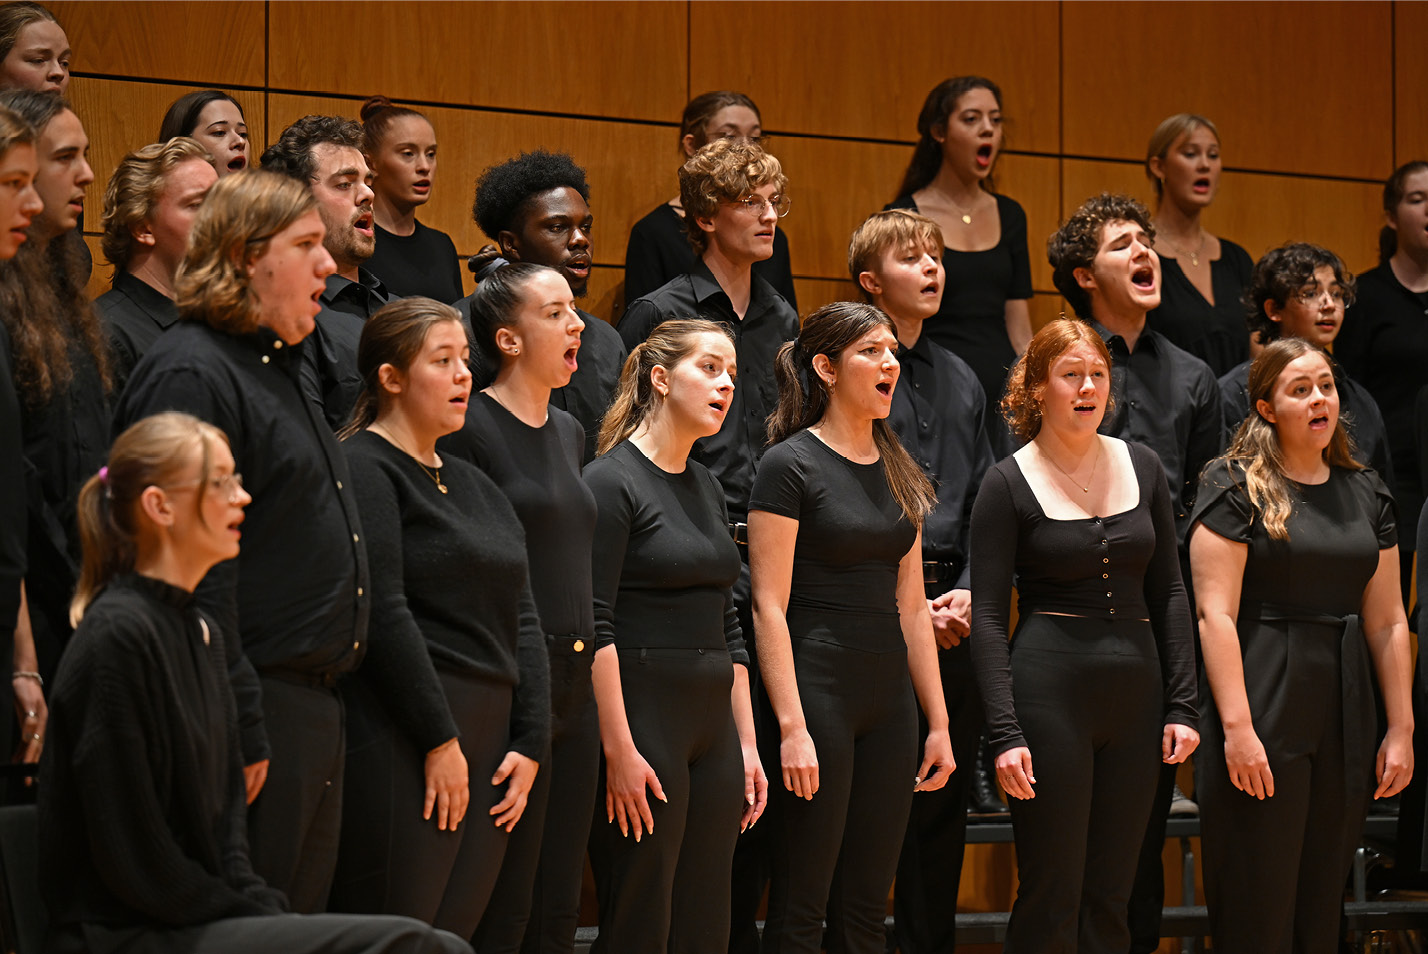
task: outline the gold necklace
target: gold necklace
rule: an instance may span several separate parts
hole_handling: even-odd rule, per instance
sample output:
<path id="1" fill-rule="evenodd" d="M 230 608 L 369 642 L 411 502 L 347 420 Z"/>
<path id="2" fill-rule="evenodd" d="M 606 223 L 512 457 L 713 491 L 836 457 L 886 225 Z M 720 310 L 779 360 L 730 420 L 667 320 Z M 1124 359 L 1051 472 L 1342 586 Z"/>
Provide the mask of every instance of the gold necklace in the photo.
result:
<path id="1" fill-rule="evenodd" d="M 1199 267 L 1199 255 L 1204 249 L 1208 237 L 1206 232 L 1201 227 L 1200 232 L 1200 242 L 1196 249 L 1192 252 L 1188 253 L 1193 267 Z M 1169 240 L 1167 236 L 1162 240 L 1181 256 L 1188 254 L 1178 244 Z"/>
<path id="2" fill-rule="evenodd" d="M 1098 450 L 1088 482 L 1083 486 L 1048 453 L 1042 448 L 1038 448 L 1044 458 L 1051 462 L 1053 466 L 1070 480 L 1072 484 L 1082 489 L 1083 493 L 1089 494 L 1090 486 L 1094 481 L 1101 455 L 1099 438 L 1097 442 Z"/>
<path id="3" fill-rule="evenodd" d="M 972 222 L 972 217 L 976 210 L 976 199 L 974 199 L 972 207 L 969 210 L 962 207 L 944 190 L 938 187 L 937 193 L 959 212 L 961 221 L 969 226 Z"/>
<path id="4" fill-rule="evenodd" d="M 412 458 L 427 476 L 431 478 L 439 491 L 443 494 L 448 494 L 448 487 L 443 483 L 440 477 L 440 464 L 434 469 L 429 467 L 413 456 Z"/>
<path id="5" fill-rule="evenodd" d="M 438 465 L 432 469 L 404 447 L 385 426 L 374 424 L 368 428 L 383 437 L 396 448 L 409 456 L 434 483 L 441 494 L 449 494 L 448 488 L 441 479 L 440 473 L 442 465 L 437 455 Z"/>

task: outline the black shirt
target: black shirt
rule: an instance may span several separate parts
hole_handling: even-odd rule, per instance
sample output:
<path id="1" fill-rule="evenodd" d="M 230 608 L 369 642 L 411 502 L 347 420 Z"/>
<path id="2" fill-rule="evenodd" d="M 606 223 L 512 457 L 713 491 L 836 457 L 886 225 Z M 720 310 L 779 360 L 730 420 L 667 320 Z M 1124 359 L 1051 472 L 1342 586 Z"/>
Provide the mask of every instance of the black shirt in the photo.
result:
<path id="1" fill-rule="evenodd" d="M 1174 258 L 1167 257 L 1162 247 L 1160 257 L 1162 269 L 1161 304 L 1147 314 L 1147 325 L 1179 347 L 1206 362 L 1216 376 L 1222 376 L 1239 363 L 1249 359 L 1249 334 L 1242 297 L 1251 280 L 1253 260 L 1243 248 L 1228 240 L 1221 239 L 1221 257 L 1210 262 L 1212 291 L 1215 301 L 1213 306 L 1191 282 Z"/>
<path id="2" fill-rule="evenodd" d="M 1090 323 L 1106 342 L 1112 357 L 1112 408 L 1107 411 L 1099 433 L 1146 445 L 1158 455 L 1171 491 L 1171 504 L 1183 542 L 1189 519 L 1201 470 L 1221 452 L 1222 420 L 1218 384 L 1208 365 L 1169 342 L 1153 330 L 1145 327 L 1138 337 L 1134 353 L 1128 352 L 1125 340 L 1094 321 Z"/>
<path id="3" fill-rule="evenodd" d="M 731 589 L 740 572 L 742 560 L 727 528 L 719 485 L 706 468 L 691 459 L 682 473 L 674 474 L 661 470 L 628 439 L 591 463 L 584 474 L 596 500 L 598 514 L 592 552 L 595 622 L 598 647 L 615 644 L 622 648 L 672 648 L 728 651 L 733 662 L 749 664 Z"/>
<path id="4" fill-rule="evenodd" d="M 453 242 L 447 234 L 416 221 L 414 234 L 405 236 L 389 232 L 374 222 L 375 252 L 365 265 L 366 270 L 384 285 L 389 295 L 396 298 L 422 296 L 444 303 L 454 303 L 462 297 L 463 291 L 459 259 Z"/>
<path id="5" fill-rule="evenodd" d="M 355 493 L 365 524 L 373 587 L 371 637 L 367 659 L 358 677 L 369 684 L 419 751 L 427 752 L 458 734 L 435 669 L 474 674 L 499 685 L 516 687 L 511 710 L 511 749 L 538 761 L 549 739 L 549 672 L 544 637 L 531 593 L 524 532 L 513 510 L 497 486 L 476 467 L 454 456 L 444 458 L 438 476 L 448 492 L 442 493 L 432 472 L 379 435 L 363 430 L 346 442 Z"/>
<path id="6" fill-rule="evenodd" d="M 300 348 L 287 347 L 266 328 L 249 335 L 228 335 L 194 320 L 179 322 L 159 340 L 135 369 L 115 416 L 119 429 L 152 413 L 179 409 L 223 429 L 253 502 L 246 508 L 241 556 L 213 567 L 198 590 L 200 602 L 226 633 L 248 764 L 269 756 L 262 724 L 261 693 L 252 673 L 289 671 L 311 676 L 334 676 L 356 669 L 366 646 L 370 586 L 366 552 L 346 459 L 317 407 L 304 397 L 299 385 Z"/>
<path id="7" fill-rule="evenodd" d="M 663 203 L 633 225 L 629 238 L 625 262 L 625 302 L 632 302 L 651 293 L 676 277 L 692 271 L 698 260 L 686 234 L 683 217 L 668 203 Z M 753 274 L 764 279 L 797 311 L 787 234 L 779 227 L 775 232 L 772 256 L 753 265 Z"/>
<path id="8" fill-rule="evenodd" d="M 916 528 L 907 520 L 890 489 L 882 460 L 863 465 L 846 459 L 805 429 L 770 448 L 760 463 L 749 510 L 776 514 L 798 521 L 787 614 L 788 627 L 792 638 L 817 640 L 869 653 L 901 652 L 906 649 L 897 600 L 899 563 L 916 541 Z"/>
<path id="9" fill-rule="evenodd" d="M 581 476 L 584 436 L 577 420 L 553 406 L 543 427 L 530 427 L 487 395 L 479 392 L 472 397 L 463 428 L 438 442 L 441 453 L 460 457 L 476 465 L 498 485 L 512 505 L 524 528 L 532 589 L 544 632 L 554 635 L 576 635 L 594 641 L 590 557 L 596 510 L 594 498 Z"/>
<path id="10" fill-rule="evenodd" d="M 679 276 L 655 292 L 630 304 L 617 330 L 631 350 L 658 325 L 668 319 L 696 317 L 727 324 L 734 335 L 739 375 L 729 411 L 719 433 L 696 442 L 691 456 L 710 469 L 723 487 L 730 519 L 742 522 L 746 515 L 755 466 L 767 442 L 766 420 L 777 404 L 777 387 L 772 369 L 780 346 L 798 334 L 798 313 L 765 281 L 753 275 L 751 297 L 743 320 L 736 318 L 731 302 L 706 265 L 700 260 L 689 274 Z"/>
<path id="11" fill-rule="evenodd" d="M 937 508 L 923 521 L 923 559 L 950 564 L 951 574 L 942 589 L 969 588 L 968 540 L 971 510 L 978 487 L 994 459 L 985 428 L 986 396 L 972 369 L 964 361 L 922 333 L 911 348 L 899 347 L 900 377 L 893 395 L 891 412 L 887 420 L 905 448 L 933 482 L 937 495 Z"/>
<path id="12" fill-rule="evenodd" d="M 113 929 L 194 926 L 225 918 L 279 914 L 287 907 L 282 897 L 253 873 L 248 854 L 245 792 L 234 698 L 227 679 L 223 632 L 202 618 L 190 593 L 152 578 L 129 574 L 112 581 L 88 609 L 73 638 L 50 693 L 50 718 L 39 803 L 40 883 L 50 914 L 51 932 L 89 950 L 108 953 Z M 83 924 L 101 925 L 108 930 L 86 939 Z"/>
<path id="13" fill-rule="evenodd" d="M 1156 639 L 1163 676 L 1165 722 L 1197 726 L 1196 654 L 1188 602 L 1181 576 L 1175 525 L 1164 473 L 1152 449 L 1133 443 L 1128 445 L 1140 496 L 1134 509 L 1088 520 L 1047 518 L 1015 457 L 1007 457 L 989 469 L 974 507 L 972 531 L 972 657 L 986 712 L 992 749 L 997 754 L 1026 744 L 1016 717 L 1010 666 L 1009 621 L 1012 587 L 1017 587 L 1019 618 L 1037 612 L 1105 619 L 1149 619 Z"/>
<path id="14" fill-rule="evenodd" d="M 13 634 L 20 605 L 20 586 L 26 574 L 27 558 L 27 492 L 20 405 L 14 382 L 14 370 L 8 329 L 0 323 L 0 634 Z M 2 639 L 0 646 L 9 645 L 9 639 Z"/>
<path id="15" fill-rule="evenodd" d="M 178 311 L 174 301 L 128 271 L 116 271 L 111 290 L 95 300 L 95 307 L 104 325 L 111 347 L 113 391 L 116 395 L 121 392 L 133 368 L 162 333 L 178 320 Z"/>
<path id="16" fill-rule="evenodd" d="M 362 329 L 367 319 L 383 305 L 392 300 L 382 282 L 364 268 L 359 268 L 359 282 L 354 282 L 333 273 L 326 280 L 326 289 L 319 299 L 323 307 L 316 317 L 314 333 L 304 342 L 302 381 L 305 392 L 321 406 L 330 428 L 335 432 L 347 423 L 362 387 L 357 365 L 357 355 Z"/>

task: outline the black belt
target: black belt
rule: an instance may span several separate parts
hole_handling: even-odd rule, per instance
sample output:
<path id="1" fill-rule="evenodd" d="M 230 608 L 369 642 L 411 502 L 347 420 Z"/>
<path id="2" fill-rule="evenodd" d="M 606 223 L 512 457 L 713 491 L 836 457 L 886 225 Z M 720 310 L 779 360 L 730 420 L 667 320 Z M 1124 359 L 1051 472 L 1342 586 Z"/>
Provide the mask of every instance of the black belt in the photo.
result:
<path id="1" fill-rule="evenodd" d="M 922 566 L 923 570 L 924 584 L 954 583 L 960 578 L 963 568 L 962 562 L 932 560 L 934 561 L 923 561 Z"/>
<path id="2" fill-rule="evenodd" d="M 748 526 L 746 522 L 728 522 L 728 528 L 731 536 L 736 544 L 747 547 L 748 543 L 748 538 L 747 534 Z"/>

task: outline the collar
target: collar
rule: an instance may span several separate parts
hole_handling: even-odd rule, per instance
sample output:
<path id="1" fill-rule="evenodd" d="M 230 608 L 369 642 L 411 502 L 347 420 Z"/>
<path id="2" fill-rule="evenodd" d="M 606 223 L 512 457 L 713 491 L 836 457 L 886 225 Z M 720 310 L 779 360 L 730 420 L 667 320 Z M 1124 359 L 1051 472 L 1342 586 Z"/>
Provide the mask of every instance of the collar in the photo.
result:
<path id="1" fill-rule="evenodd" d="M 1119 333 L 1113 333 L 1098 321 L 1094 319 L 1086 319 L 1086 323 L 1092 327 L 1112 351 L 1116 350 L 1114 346 L 1117 342 L 1123 353 L 1131 353 L 1125 344 L 1124 338 Z M 1158 353 L 1161 351 L 1161 336 L 1147 324 L 1143 328 L 1138 336 L 1136 350 L 1138 351 L 1144 346 L 1148 345 L 1151 351 Z"/>
<path id="2" fill-rule="evenodd" d="M 326 278 L 325 289 L 319 299 L 325 304 L 330 304 L 340 297 L 348 297 L 359 296 L 365 299 L 375 296 L 384 302 L 389 298 L 386 287 L 382 281 L 365 268 L 358 266 L 358 281 L 354 282 L 335 273 Z"/>
<path id="3" fill-rule="evenodd" d="M 162 329 L 166 329 L 177 321 L 179 316 L 175 302 L 141 279 L 126 271 L 116 271 L 112 284 L 113 289 L 122 293 L 136 304 Z"/>
<path id="4" fill-rule="evenodd" d="M 194 594 L 156 578 L 145 576 L 135 572 L 129 572 L 115 578 L 109 585 L 116 588 L 135 590 L 161 603 L 182 610 L 188 609 L 194 603 Z"/>
<path id="5" fill-rule="evenodd" d="M 914 357 L 927 364 L 931 364 L 933 359 L 932 355 L 930 338 L 924 325 L 922 332 L 910 348 L 899 342 L 896 356 L 901 360 L 904 356 Z"/>

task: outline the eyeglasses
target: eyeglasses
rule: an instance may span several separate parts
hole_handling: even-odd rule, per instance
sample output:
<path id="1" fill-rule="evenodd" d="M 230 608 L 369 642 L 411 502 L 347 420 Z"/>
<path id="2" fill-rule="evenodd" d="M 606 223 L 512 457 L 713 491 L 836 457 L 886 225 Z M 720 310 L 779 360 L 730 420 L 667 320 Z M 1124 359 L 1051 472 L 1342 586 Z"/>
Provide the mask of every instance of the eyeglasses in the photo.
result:
<path id="1" fill-rule="evenodd" d="M 775 214 L 780 218 L 786 216 L 790 210 L 791 202 L 788 196 L 783 194 L 777 194 L 768 199 L 756 194 L 750 194 L 735 200 L 734 204 L 740 205 L 750 213 L 756 216 L 763 216 L 765 208 L 772 208 Z"/>
<path id="2" fill-rule="evenodd" d="M 1344 303 L 1348 300 L 1348 296 L 1343 288 L 1337 284 L 1325 289 L 1321 289 L 1317 284 L 1303 286 L 1293 294 L 1294 299 L 1300 303 L 1308 305 L 1317 303 L 1327 291 L 1332 301 L 1338 303 Z"/>
<path id="3" fill-rule="evenodd" d="M 241 474 L 237 472 L 207 479 L 206 483 L 212 492 L 222 495 L 231 503 L 236 501 L 243 488 L 243 479 Z M 200 479 L 181 483 L 162 485 L 167 489 L 172 490 L 194 488 L 204 484 L 206 480 Z"/>

